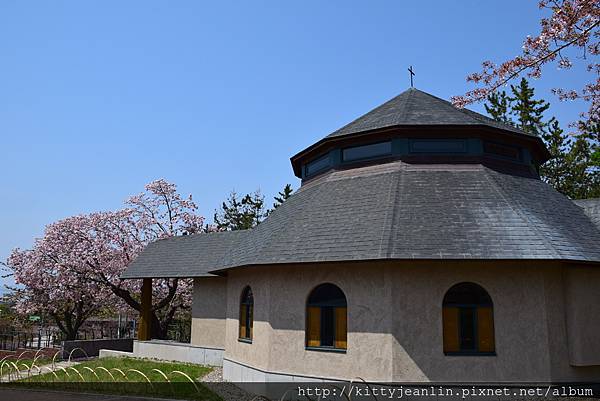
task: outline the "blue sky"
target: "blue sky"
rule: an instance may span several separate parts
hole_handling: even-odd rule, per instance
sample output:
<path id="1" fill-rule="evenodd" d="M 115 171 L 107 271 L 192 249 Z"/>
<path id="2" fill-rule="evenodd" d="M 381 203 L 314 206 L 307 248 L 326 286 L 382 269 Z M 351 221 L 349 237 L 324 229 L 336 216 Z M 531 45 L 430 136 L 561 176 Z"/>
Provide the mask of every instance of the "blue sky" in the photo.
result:
<path id="1" fill-rule="evenodd" d="M 407 66 L 414 66 L 416 87 L 446 99 L 469 89 L 464 76 L 475 71 L 486 58 L 499 62 L 519 52 L 524 36 L 539 32 L 537 1 L 283 1 L 261 2 L 139 1 L 33 2 L 9 0 L 0 2 L 0 133 L 2 154 L 0 160 L 0 259 L 5 259 L 13 247 L 28 248 L 48 223 L 74 214 L 118 208 L 129 195 L 140 192 L 146 182 L 162 177 L 177 184 L 183 194 L 192 193 L 203 215 L 210 217 L 231 189 L 244 193 L 259 188 L 269 199 L 287 183 L 299 187 L 289 164 L 290 156 L 408 87 Z M 540 96 L 553 100 L 549 89 L 558 85 L 580 87 L 584 74 L 558 72 L 552 65 L 541 80 L 533 82 Z M 551 110 L 566 124 L 584 109 L 580 103 L 553 103 Z M 471 108 L 481 111 L 481 104 Z"/>

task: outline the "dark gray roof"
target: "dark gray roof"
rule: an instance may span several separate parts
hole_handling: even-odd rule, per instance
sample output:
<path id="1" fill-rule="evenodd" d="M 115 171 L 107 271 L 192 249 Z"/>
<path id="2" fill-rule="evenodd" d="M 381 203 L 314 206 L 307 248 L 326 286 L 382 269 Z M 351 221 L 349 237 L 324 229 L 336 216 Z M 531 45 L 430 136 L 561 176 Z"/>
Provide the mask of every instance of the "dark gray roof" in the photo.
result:
<path id="1" fill-rule="evenodd" d="M 221 266 L 226 264 L 229 257 L 233 251 L 234 244 L 242 237 L 246 235 L 249 231 L 233 231 L 173 237 L 156 241 L 148 245 L 138 257 L 128 268 L 121 277 L 128 278 L 155 277 L 159 278 L 176 277 L 198 277 L 212 275 L 207 272 L 213 270 L 215 266 Z"/>
<path id="2" fill-rule="evenodd" d="M 600 228 L 600 198 L 594 198 L 590 199 L 576 200 L 573 202 L 583 209 L 585 213 L 598 228 Z"/>
<path id="3" fill-rule="evenodd" d="M 412 165 L 398 161 L 389 163 L 328 173 L 307 183 L 257 227 L 252 230 L 214 234 L 203 234 L 160 241 L 149 246 L 124 274 L 124 278 L 147 277 L 193 277 L 205 275 L 209 272 L 240 266 L 266 264 L 389 259 L 546 259 L 600 262 L 600 232 L 579 207 L 539 179 L 502 173 L 481 165 Z"/>
<path id="4" fill-rule="evenodd" d="M 402 93 L 327 136 L 327 138 L 338 137 L 361 132 L 396 126 L 434 126 L 438 125 L 451 126 L 487 126 L 515 133 L 529 135 L 525 132 L 506 124 L 501 123 L 483 115 L 467 109 L 461 109 L 454 107 L 450 102 L 411 87 Z"/>

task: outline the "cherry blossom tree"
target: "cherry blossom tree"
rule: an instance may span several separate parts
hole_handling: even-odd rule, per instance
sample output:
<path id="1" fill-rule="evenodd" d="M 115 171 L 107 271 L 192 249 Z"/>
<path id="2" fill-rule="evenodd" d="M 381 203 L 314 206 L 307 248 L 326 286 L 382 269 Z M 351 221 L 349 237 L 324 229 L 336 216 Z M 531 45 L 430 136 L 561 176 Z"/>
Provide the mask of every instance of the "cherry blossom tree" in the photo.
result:
<path id="1" fill-rule="evenodd" d="M 97 245 L 91 245 L 96 251 L 94 257 L 88 258 L 86 268 L 76 271 L 84 280 L 92 281 L 111 290 L 124 303 L 137 311 L 142 311 L 139 299 L 141 280 L 121 280 L 120 276 L 128 266 L 150 242 L 177 235 L 189 235 L 203 232 L 204 218 L 196 214 L 197 208 L 191 197 L 183 198 L 178 194 L 176 186 L 164 180 L 158 180 L 146 185 L 146 191 L 127 200 L 125 209 L 115 212 L 101 213 L 90 215 L 91 223 L 89 229 L 82 235 Z M 151 310 L 152 338 L 165 338 L 170 324 L 178 311 L 189 309 L 191 305 L 192 280 L 172 279 L 154 279 L 153 284 L 153 304 Z"/>
<path id="2" fill-rule="evenodd" d="M 86 263 L 85 259 L 71 252 L 69 245 L 61 244 L 63 228 L 86 218 L 82 216 L 78 216 L 49 225 L 46 229 L 44 237 L 36 241 L 31 250 L 14 249 L 8 259 L 6 265 L 11 271 L 17 285 L 13 290 L 17 311 L 22 314 L 38 314 L 51 317 L 56 325 L 65 335 L 67 340 L 77 339 L 78 330 L 86 320 L 97 313 L 110 304 L 108 300 L 112 294 L 108 290 L 88 281 L 80 280 L 72 271 L 71 266 L 76 265 L 82 266 Z"/>
<path id="3" fill-rule="evenodd" d="M 549 11 L 549 16 L 541 19 L 541 30 L 537 36 L 529 36 L 524 40 L 522 53 L 511 59 L 498 64 L 491 61 L 483 61 L 482 71 L 468 76 L 466 80 L 480 86 L 461 96 L 456 96 L 452 98 L 454 104 L 459 107 L 463 107 L 471 103 L 485 100 L 491 94 L 511 80 L 523 74 L 536 78 L 541 77 L 543 65 L 555 63 L 559 69 L 567 70 L 573 67 L 574 59 L 566 51 L 576 52 L 575 58 L 585 63 L 591 81 L 582 88 L 554 88 L 554 92 L 562 100 L 582 99 L 590 104 L 589 110 L 581 114 L 581 120 L 575 124 L 583 133 L 588 132 L 600 122 L 600 65 L 597 60 L 600 50 L 600 2 L 596 0 L 542 0 L 538 2 L 541 10 Z"/>
<path id="4" fill-rule="evenodd" d="M 140 312 L 140 280 L 121 280 L 120 276 L 128 266 L 151 241 L 178 235 L 187 235 L 202 232 L 204 219 L 196 214 L 197 208 L 191 197 L 183 198 L 178 194 L 176 186 L 164 180 L 158 180 L 146 185 L 145 192 L 127 199 L 125 209 L 70 217 L 48 226 L 42 239 L 36 241 L 34 248 L 29 251 L 15 250 L 6 264 L 14 273 L 16 282 L 22 285 L 19 309 L 26 311 L 49 307 L 49 312 L 62 316 L 61 325 L 69 319 L 75 319 L 72 329 L 64 329 L 70 333 L 75 331 L 87 317 L 98 311 L 100 307 L 109 305 L 113 308 L 132 308 Z M 191 304 L 191 280 L 171 279 L 162 279 L 153 281 L 153 301 L 151 318 L 152 336 L 156 338 L 165 338 L 168 327 L 178 311 L 189 308 Z"/>

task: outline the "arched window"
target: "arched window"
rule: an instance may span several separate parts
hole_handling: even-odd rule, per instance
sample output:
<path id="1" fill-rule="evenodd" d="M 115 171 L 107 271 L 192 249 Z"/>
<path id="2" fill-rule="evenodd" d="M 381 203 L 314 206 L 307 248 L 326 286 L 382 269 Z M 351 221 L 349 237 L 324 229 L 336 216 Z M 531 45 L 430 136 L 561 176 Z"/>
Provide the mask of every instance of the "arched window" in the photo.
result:
<path id="1" fill-rule="evenodd" d="M 251 341 L 253 332 L 253 307 L 254 301 L 252 292 L 251 288 L 248 286 L 244 288 L 241 297 L 240 304 L 239 327 L 239 339 L 246 341 Z"/>
<path id="2" fill-rule="evenodd" d="M 347 348 L 347 306 L 346 297 L 339 287 L 332 284 L 327 283 L 320 285 L 313 289 L 309 296 L 307 301 L 306 320 L 306 344 L 307 348 L 326 348 L 344 350 Z"/>
<path id="3" fill-rule="evenodd" d="M 488 293 L 479 285 L 467 282 L 454 285 L 448 290 L 443 299 L 443 337 L 444 353 L 449 354 L 481 354 L 493 355 L 495 351 L 494 336 L 493 309 L 492 301 Z"/>

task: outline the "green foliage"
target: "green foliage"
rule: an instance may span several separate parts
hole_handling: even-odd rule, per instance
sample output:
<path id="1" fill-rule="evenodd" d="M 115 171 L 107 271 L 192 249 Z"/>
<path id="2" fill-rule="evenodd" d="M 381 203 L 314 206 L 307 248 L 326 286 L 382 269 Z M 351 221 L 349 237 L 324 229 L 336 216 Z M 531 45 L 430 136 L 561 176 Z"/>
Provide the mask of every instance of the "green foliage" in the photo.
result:
<path id="1" fill-rule="evenodd" d="M 18 316 L 14 308 L 14 304 L 10 303 L 6 301 L 2 301 L 0 304 L 0 331 L 4 331 L 8 329 L 12 329 L 14 327 L 17 320 Z"/>
<path id="2" fill-rule="evenodd" d="M 488 102 L 485 106 L 487 112 L 493 119 L 516 126 L 524 131 L 541 137 L 545 143 L 551 155 L 551 159 L 539 168 L 540 177 L 560 192 L 573 199 L 581 199 L 600 196 L 600 152 L 598 148 L 600 125 L 596 124 L 587 127 L 579 126 L 579 131 L 584 133 L 576 136 L 568 135 L 561 129 L 558 121 L 553 117 L 546 121 L 544 114 L 550 106 L 544 99 L 535 99 L 535 92 L 524 77 L 518 86 L 511 85 L 512 96 L 508 96 L 504 91 L 488 96 Z M 517 117 L 515 121 L 511 116 Z"/>
<path id="3" fill-rule="evenodd" d="M 285 202 L 293 194 L 293 189 L 290 184 L 286 184 L 282 191 L 278 192 L 278 196 L 274 197 L 275 202 L 272 209 L 266 209 L 264 196 L 258 190 L 251 194 L 247 194 L 240 198 L 235 191 L 231 192 L 225 202 L 223 202 L 220 210 L 214 212 L 214 222 L 218 230 L 224 230 L 229 231 L 249 229 L 254 227 L 261 223 L 271 212 Z"/>
<path id="4" fill-rule="evenodd" d="M 595 168 L 600 168 L 600 121 L 590 119 L 586 121 L 581 121 L 577 124 L 579 131 L 585 133 L 584 135 L 587 135 L 590 140 L 591 146 L 591 162 Z"/>
<path id="5" fill-rule="evenodd" d="M 4 303 L 0 303 L 0 319 L 11 319 L 15 317 L 15 313 L 12 305 L 6 302 L 2 302 Z"/>
<path id="6" fill-rule="evenodd" d="M 534 99 L 534 88 L 530 87 L 528 82 L 524 77 L 518 86 L 511 85 L 512 96 L 509 99 L 512 107 L 511 113 L 517 118 L 517 127 L 528 133 L 533 134 L 540 137 L 549 123 L 544 122 L 544 114 L 551 104 L 542 99 L 538 100 Z"/>
<path id="7" fill-rule="evenodd" d="M 279 195 L 274 197 L 275 201 L 273 205 L 273 210 L 282 204 L 292 195 L 293 191 L 291 184 L 286 184 L 282 191 L 277 194 Z"/>
<path id="8" fill-rule="evenodd" d="M 251 194 L 247 194 L 240 198 L 235 191 L 232 191 L 224 203 L 223 201 L 220 211 L 215 211 L 214 218 L 214 222 L 218 229 L 230 231 L 249 229 L 254 227 L 264 220 L 268 213 L 265 209 L 264 202 L 264 197 L 259 190 Z"/>
<path id="9" fill-rule="evenodd" d="M 541 137 L 544 131 L 550 123 L 544 121 L 544 114 L 548 109 L 550 104 L 544 100 L 538 100 L 534 99 L 535 92 L 534 88 L 530 87 L 527 80 L 523 78 L 518 86 L 511 85 L 511 93 L 510 97 L 505 91 L 491 93 L 487 98 L 487 102 L 484 106 L 488 114 L 495 120 L 512 125 L 528 133 Z"/>
<path id="10" fill-rule="evenodd" d="M 510 102 L 509 98 L 506 93 L 507 92 L 501 91 L 503 92 L 495 92 L 491 93 L 488 97 L 488 103 L 484 105 L 487 112 L 494 120 L 506 123 L 513 124 L 512 120 L 509 115 L 510 107 Z"/>

